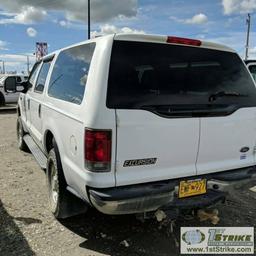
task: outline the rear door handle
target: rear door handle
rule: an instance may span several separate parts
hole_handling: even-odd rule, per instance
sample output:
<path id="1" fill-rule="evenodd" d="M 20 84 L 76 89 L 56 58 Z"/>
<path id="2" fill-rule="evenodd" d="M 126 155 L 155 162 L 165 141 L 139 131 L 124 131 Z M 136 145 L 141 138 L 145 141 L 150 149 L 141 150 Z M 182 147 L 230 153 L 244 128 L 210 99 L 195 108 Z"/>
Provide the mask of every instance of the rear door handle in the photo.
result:
<path id="1" fill-rule="evenodd" d="M 39 104 L 38 111 L 38 115 L 40 119 L 41 117 L 41 104 Z"/>
<path id="2" fill-rule="evenodd" d="M 27 102 L 28 106 L 28 110 L 30 110 L 30 99 L 28 99 Z"/>

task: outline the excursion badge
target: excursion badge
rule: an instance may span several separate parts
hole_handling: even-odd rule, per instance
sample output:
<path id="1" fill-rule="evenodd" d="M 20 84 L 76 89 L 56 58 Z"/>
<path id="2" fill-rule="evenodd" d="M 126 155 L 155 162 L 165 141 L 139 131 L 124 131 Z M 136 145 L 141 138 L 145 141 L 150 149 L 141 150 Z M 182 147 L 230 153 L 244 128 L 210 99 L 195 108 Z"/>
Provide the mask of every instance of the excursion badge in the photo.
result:
<path id="1" fill-rule="evenodd" d="M 141 166 L 142 165 L 152 165 L 156 164 L 157 158 L 147 158 L 145 159 L 139 159 L 131 160 L 127 160 L 124 162 L 123 167 Z"/>

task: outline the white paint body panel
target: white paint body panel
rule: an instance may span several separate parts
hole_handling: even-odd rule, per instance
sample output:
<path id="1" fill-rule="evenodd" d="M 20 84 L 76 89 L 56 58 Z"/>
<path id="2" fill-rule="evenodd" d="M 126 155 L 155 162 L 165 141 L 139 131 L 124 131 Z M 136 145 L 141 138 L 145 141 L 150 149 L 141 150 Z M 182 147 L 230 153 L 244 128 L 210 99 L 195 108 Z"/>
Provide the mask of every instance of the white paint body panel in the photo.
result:
<path id="1" fill-rule="evenodd" d="M 44 92 L 41 94 L 34 92 L 34 86 L 25 94 L 21 94 L 21 98 L 19 101 L 19 105 L 23 122 L 32 136 L 41 148 L 46 152 L 46 137 L 48 130 L 52 133 L 57 144 L 61 157 L 62 165 L 67 184 L 83 198 L 88 201 L 87 195 L 86 186 L 97 187 L 113 187 L 116 185 L 115 178 L 115 157 L 112 158 L 111 167 L 111 171 L 106 173 L 94 173 L 86 170 L 84 166 L 84 133 L 86 127 L 98 129 L 108 129 L 112 130 L 112 156 L 115 156 L 116 134 L 116 125 L 115 110 L 107 109 L 104 103 L 105 101 L 107 90 L 108 70 L 113 40 L 113 35 L 101 38 L 78 44 L 76 46 L 96 41 L 96 47 L 90 67 L 84 98 L 82 104 L 78 105 L 48 96 L 48 86 L 54 64 L 61 50 L 56 52 L 46 81 Z M 41 119 L 38 115 L 38 107 L 41 103 Z M 30 109 L 27 107 L 30 103 Z"/>
<path id="2" fill-rule="evenodd" d="M 199 135 L 199 118 L 181 118 L 175 119 L 163 118 L 150 112 L 141 110 L 117 110 L 117 144 L 116 175 L 117 185 L 123 185 L 161 180 L 171 179 L 179 177 L 196 176 L 196 166 L 195 166 L 198 149 Z M 130 167 L 123 167 L 124 160 L 145 159 L 148 158 L 157 158 L 156 164 L 152 165 L 145 165 Z"/>
<path id="3" fill-rule="evenodd" d="M 197 174 L 203 174 L 228 170 L 232 169 L 236 169 L 248 166 L 254 165 L 255 163 L 254 149 L 256 140 L 256 108 L 243 108 L 228 116 L 222 117 L 201 118 L 201 122 L 200 143 L 197 164 Z M 239 151 L 244 147 L 249 147 L 249 151 L 245 153 Z"/>

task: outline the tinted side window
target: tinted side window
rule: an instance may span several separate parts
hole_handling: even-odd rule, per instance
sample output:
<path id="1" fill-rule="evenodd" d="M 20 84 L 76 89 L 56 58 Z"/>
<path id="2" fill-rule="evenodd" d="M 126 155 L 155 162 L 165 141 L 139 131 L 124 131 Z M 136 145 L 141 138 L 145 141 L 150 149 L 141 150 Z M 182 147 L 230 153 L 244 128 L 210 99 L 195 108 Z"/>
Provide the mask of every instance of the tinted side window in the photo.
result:
<path id="1" fill-rule="evenodd" d="M 37 73 L 40 66 L 40 63 L 36 63 L 33 68 L 32 71 L 29 81 L 28 80 L 30 88 L 35 84 Z"/>
<path id="2" fill-rule="evenodd" d="M 48 92 L 49 96 L 59 99 L 77 104 L 81 104 L 82 100 L 83 100 L 86 83 L 91 61 L 95 47 L 95 43 L 94 43 L 84 45 L 71 48 L 60 53 L 54 67 L 50 81 L 49 86 Z"/>
<path id="3" fill-rule="evenodd" d="M 39 73 L 35 88 L 35 91 L 38 92 L 43 92 L 45 85 L 46 80 L 48 73 L 48 72 L 50 68 L 51 62 L 44 62 Z"/>

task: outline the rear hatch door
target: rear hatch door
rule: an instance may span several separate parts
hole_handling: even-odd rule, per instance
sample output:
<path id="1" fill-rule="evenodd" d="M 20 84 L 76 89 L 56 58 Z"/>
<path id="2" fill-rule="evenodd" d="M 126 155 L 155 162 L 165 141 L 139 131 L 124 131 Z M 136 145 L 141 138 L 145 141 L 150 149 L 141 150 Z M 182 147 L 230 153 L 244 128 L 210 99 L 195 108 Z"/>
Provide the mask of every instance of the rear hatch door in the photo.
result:
<path id="1" fill-rule="evenodd" d="M 191 111 L 191 107 L 187 107 L 185 98 L 182 96 L 183 100 L 179 100 L 179 96 L 183 89 L 179 82 L 184 80 L 182 69 L 185 55 L 182 53 L 185 48 L 195 49 L 191 47 L 179 46 L 174 46 L 164 43 L 152 43 L 124 41 L 114 41 L 112 53 L 109 78 L 107 105 L 110 108 L 116 109 L 117 129 L 116 162 L 116 182 L 117 186 L 139 183 L 170 179 L 180 177 L 192 176 L 196 174 L 196 163 L 199 141 L 199 127 L 200 121 L 198 117 L 193 117 Z"/>
<path id="2" fill-rule="evenodd" d="M 215 62 L 215 71 L 212 65 L 212 72 L 208 67 L 208 74 L 217 74 L 212 77 L 208 76 L 210 81 L 212 78 L 212 83 L 208 82 L 209 88 L 208 87 L 209 95 L 208 100 L 213 111 L 213 116 L 209 117 L 202 117 L 200 121 L 200 143 L 197 164 L 197 170 L 198 174 L 211 173 L 235 169 L 255 165 L 255 159 L 256 123 L 256 92 L 255 85 L 243 62 L 237 54 L 224 52 L 221 54 L 215 54 L 212 58 Z M 197 71 L 204 74 L 204 66 Z M 219 107 L 224 112 L 218 113 Z"/>
<path id="3" fill-rule="evenodd" d="M 115 40 L 113 46 L 110 68 L 107 101 L 107 107 L 116 109 L 117 136 L 116 155 L 116 182 L 118 186 L 123 185 L 184 177 L 207 173 L 222 171 L 253 165 L 255 161 L 253 153 L 256 135 L 256 112 L 255 108 L 256 100 L 255 86 L 245 66 L 239 56 L 234 52 L 207 48 L 203 46 L 193 46 L 151 42 L 144 42 Z"/>

